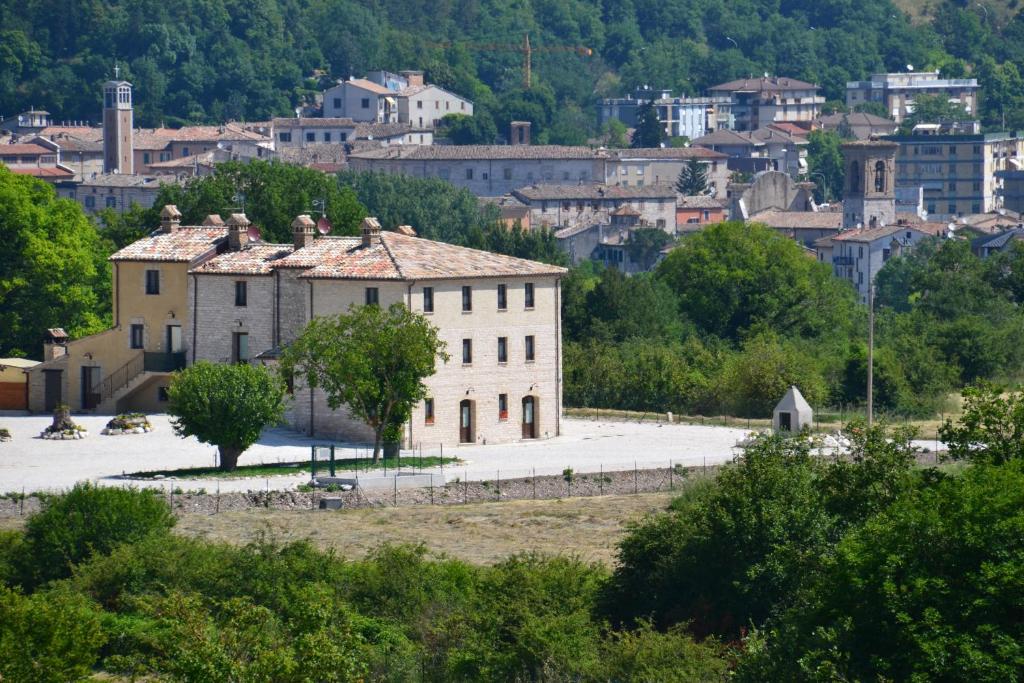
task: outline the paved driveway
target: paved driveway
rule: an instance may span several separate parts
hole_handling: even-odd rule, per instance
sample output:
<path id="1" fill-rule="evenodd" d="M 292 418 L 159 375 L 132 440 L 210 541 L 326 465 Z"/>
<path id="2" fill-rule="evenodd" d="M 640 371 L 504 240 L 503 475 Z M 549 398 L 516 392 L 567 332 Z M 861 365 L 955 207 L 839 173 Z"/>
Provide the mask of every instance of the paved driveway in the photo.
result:
<path id="1" fill-rule="evenodd" d="M 48 416 L 0 416 L 0 425 L 11 430 L 15 440 L 0 444 L 0 492 L 58 490 L 85 479 L 109 485 L 136 484 L 214 490 L 219 485 L 222 491 L 257 490 L 268 486 L 276 490 L 290 489 L 309 480 L 306 471 L 266 478 L 142 481 L 124 477 L 124 473 L 216 465 L 216 449 L 193 439 L 174 437 L 166 415 L 150 416 L 156 431 L 140 435 L 106 436 L 99 434 L 109 417 L 76 415 L 74 419 L 91 433 L 83 440 L 53 441 L 37 438 L 40 431 L 52 421 Z M 563 421 L 563 435 L 547 440 L 504 445 L 472 446 L 445 449 L 444 456 L 456 456 L 465 463 L 444 469 L 444 475 L 473 481 L 547 474 L 559 474 L 568 467 L 579 473 L 669 466 L 669 462 L 687 465 L 715 464 L 730 460 L 735 454 L 734 444 L 745 435 L 744 430 L 720 427 L 644 424 L 567 419 Z M 241 457 L 240 464 L 272 463 L 308 460 L 311 444 L 321 442 L 290 430 L 270 429 Z M 337 457 L 367 457 L 366 447 L 345 446 Z M 424 455 L 440 454 L 440 448 L 423 446 Z M 442 469 L 427 470 L 440 474 Z"/>

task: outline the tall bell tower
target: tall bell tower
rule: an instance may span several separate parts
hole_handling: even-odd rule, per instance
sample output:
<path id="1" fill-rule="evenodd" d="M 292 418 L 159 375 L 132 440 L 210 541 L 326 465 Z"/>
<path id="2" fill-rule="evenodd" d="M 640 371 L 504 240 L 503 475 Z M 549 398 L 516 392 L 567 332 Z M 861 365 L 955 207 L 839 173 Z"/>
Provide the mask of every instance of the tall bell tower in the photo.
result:
<path id="1" fill-rule="evenodd" d="M 878 227 L 896 223 L 895 194 L 895 157 L 899 144 L 890 141 L 870 139 L 842 144 L 845 173 L 845 185 L 843 199 L 843 228 L 867 227 Z"/>
<path id="2" fill-rule="evenodd" d="M 115 68 L 115 80 L 107 81 L 104 85 L 103 128 L 104 173 L 133 174 L 133 124 L 132 85 L 126 81 L 117 80 L 119 69 Z"/>

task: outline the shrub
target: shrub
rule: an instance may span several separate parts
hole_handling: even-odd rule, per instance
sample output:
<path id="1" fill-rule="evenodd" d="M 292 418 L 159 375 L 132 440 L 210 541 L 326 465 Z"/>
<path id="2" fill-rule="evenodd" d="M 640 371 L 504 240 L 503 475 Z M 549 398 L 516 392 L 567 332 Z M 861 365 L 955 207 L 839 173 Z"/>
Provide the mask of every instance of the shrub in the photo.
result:
<path id="1" fill-rule="evenodd" d="M 64 588 L 39 593 L 26 597 L 0 586 L 0 679 L 14 681 L 31 681 L 35 683 L 62 683 L 83 678 L 90 674 L 105 640 L 98 612 L 87 598 Z"/>
<path id="2" fill-rule="evenodd" d="M 28 574 L 23 576 L 27 584 L 39 583 L 69 576 L 73 566 L 97 553 L 107 553 L 119 544 L 136 541 L 150 534 L 164 532 L 170 529 L 175 521 L 163 500 L 150 491 L 95 486 L 88 483 L 79 483 L 67 493 L 47 500 L 43 510 L 29 517 L 26 525 L 25 540 L 28 551 L 25 560 L 31 562 Z"/>

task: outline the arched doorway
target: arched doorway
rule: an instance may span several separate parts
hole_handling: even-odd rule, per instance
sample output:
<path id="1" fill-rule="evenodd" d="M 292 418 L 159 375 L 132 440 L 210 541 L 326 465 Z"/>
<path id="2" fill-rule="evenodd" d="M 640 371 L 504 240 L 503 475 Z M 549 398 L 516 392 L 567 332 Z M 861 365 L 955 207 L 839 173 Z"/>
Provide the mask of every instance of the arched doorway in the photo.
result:
<path id="1" fill-rule="evenodd" d="M 460 426 L 459 437 L 460 443 L 471 443 L 475 442 L 473 430 L 473 402 L 467 399 L 461 401 L 459 405 L 459 420 Z"/>
<path id="2" fill-rule="evenodd" d="M 532 396 L 525 396 L 522 400 L 522 438 L 527 439 L 532 439 L 537 438 L 537 400 Z"/>

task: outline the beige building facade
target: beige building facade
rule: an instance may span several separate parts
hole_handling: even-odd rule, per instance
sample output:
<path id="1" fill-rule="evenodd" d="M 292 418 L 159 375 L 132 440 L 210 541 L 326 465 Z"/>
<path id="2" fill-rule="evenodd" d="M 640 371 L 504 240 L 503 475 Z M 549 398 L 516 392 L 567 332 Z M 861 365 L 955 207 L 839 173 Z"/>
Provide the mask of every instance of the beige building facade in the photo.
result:
<path id="1" fill-rule="evenodd" d="M 971 118 L 977 116 L 979 85 L 977 79 L 942 79 L 938 71 L 926 72 L 886 73 L 872 74 L 869 80 L 847 82 L 846 104 L 852 111 L 859 105 L 870 102 L 881 103 L 895 122 L 899 123 L 914 111 L 914 100 L 918 95 L 940 96 L 952 103 L 960 104 Z"/>
<path id="2" fill-rule="evenodd" d="M 192 334 L 190 361 L 272 363 L 312 318 L 339 314 L 370 302 L 384 307 L 397 302 L 427 317 L 437 329 L 451 359 L 438 363 L 436 373 L 425 381 L 429 396 L 415 407 L 403 439 L 406 446 L 455 446 L 461 443 L 499 443 L 557 435 L 561 410 L 560 279 L 565 269 L 380 230 L 374 219 L 366 219 L 361 237 L 314 237 L 314 224 L 308 216 L 299 216 L 293 225 L 293 245 L 241 244 L 191 269 Z M 287 420 L 297 429 L 341 442 L 368 442 L 373 432 L 345 409 L 331 410 L 323 391 L 305 388 L 298 379 L 289 404 Z"/>

